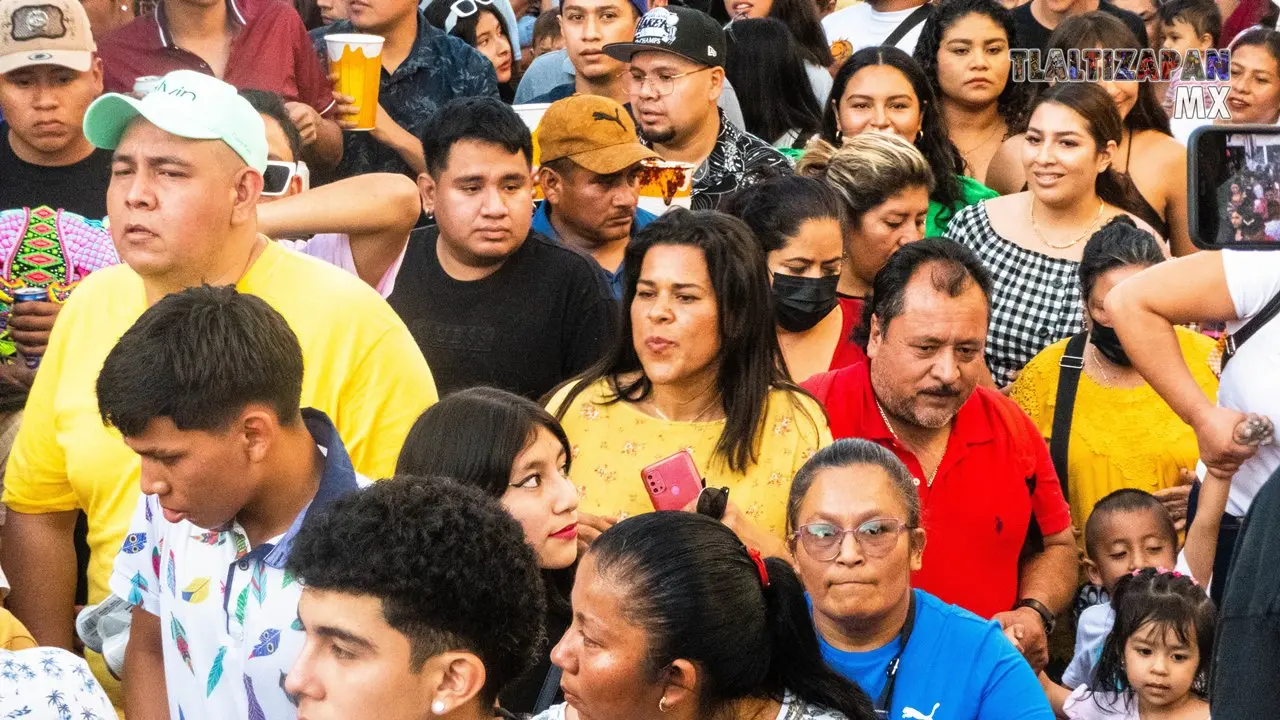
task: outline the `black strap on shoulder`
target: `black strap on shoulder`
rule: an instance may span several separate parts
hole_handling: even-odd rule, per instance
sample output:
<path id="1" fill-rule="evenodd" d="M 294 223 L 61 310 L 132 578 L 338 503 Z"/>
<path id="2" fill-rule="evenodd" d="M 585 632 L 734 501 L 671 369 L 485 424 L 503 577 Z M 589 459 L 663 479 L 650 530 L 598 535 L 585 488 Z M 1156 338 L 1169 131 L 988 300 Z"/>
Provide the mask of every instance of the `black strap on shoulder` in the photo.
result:
<path id="1" fill-rule="evenodd" d="M 891 46 L 895 45 L 912 30 L 918 26 L 926 20 L 932 12 L 932 4 L 926 3 L 918 8 L 904 19 L 885 40 L 881 45 Z"/>
<path id="2" fill-rule="evenodd" d="M 1086 331 L 1072 337 L 1068 342 L 1060 363 L 1060 371 L 1055 404 L 1054 417 L 1049 445 L 1050 455 L 1061 485 L 1064 499 L 1068 497 L 1068 449 L 1075 402 L 1080 376 L 1084 366 L 1084 351 L 1088 335 Z"/>
<path id="3" fill-rule="evenodd" d="M 563 670 L 559 667 L 552 664 L 545 677 L 537 699 L 533 714 L 537 715 L 549 709 L 554 703 L 557 694 L 560 689 L 560 683 Z"/>
<path id="4" fill-rule="evenodd" d="M 1230 359 L 1246 341 L 1254 335 L 1280 312 L 1280 292 L 1263 307 L 1261 311 L 1247 322 L 1236 332 L 1229 335 L 1222 356 L 1221 367 L 1225 368 Z"/>

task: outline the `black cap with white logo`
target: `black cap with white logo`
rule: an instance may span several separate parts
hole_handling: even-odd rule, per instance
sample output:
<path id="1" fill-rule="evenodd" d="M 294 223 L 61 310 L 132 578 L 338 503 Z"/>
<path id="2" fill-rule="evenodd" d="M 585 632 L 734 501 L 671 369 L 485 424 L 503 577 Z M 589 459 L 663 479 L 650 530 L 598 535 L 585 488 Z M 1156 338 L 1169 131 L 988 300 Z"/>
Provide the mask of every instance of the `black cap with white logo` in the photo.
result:
<path id="1" fill-rule="evenodd" d="M 656 8 L 646 13 L 637 25 L 633 42 L 608 44 L 602 50 L 612 58 L 629 63 L 635 53 L 647 51 L 662 51 L 678 55 L 703 65 L 721 67 L 725 66 L 726 48 L 726 36 L 721 26 L 709 15 L 700 11 L 684 7 L 672 6 Z"/>

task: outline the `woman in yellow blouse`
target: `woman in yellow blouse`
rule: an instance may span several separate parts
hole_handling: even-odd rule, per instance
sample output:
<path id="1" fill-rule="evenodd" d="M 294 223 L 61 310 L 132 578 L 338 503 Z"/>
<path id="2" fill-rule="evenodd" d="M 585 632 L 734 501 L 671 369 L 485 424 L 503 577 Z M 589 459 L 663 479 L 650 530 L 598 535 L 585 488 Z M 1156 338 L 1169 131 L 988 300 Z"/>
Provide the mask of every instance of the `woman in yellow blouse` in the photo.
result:
<path id="1" fill-rule="evenodd" d="M 1084 368 L 1079 379 L 1068 448 L 1068 500 L 1075 526 L 1082 529 L 1095 503 L 1114 489 L 1133 488 L 1151 492 L 1162 500 L 1176 522 L 1185 520 L 1187 496 L 1198 459 L 1198 445 L 1194 434 L 1132 367 L 1102 304 L 1109 290 L 1126 278 L 1165 259 L 1155 237 L 1118 218 L 1093 235 L 1084 249 L 1079 274 L 1089 339 L 1084 352 Z M 1010 389 L 1011 397 L 1032 417 L 1047 441 L 1051 438 L 1061 362 L 1068 339 L 1049 346 L 1027 364 Z M 1209 338 L 1179 327 L 1178 336 L 1181 351 L 1201 387 L 1211 397 L 1216 397 L 1218 380 L 1210 366 L 1210 354 L 1216 344 Z"/>
<path id="2" fill-rule="evenodd" d="M 821 406 L 787 377 L 773 322 L 769 279 L 762 251 L 743 222 L 720 213 L 673 210 L 641 231 L 627 249 L 621 332 L 614 346 L 601 363 L 554 394 L 548 406 L 562 424 L 571 442 L 573 459 L 570 478 L 581 492 L 579 538 L 588 543 L 619 519 L 653 510 L 640 473 L 647 466 L 688 448 L 708 486 L 730 488 L 729 505 L 723 520 L 749 546 L 785 558 L 785 508 L 791 478 L 812 454 L 832 440 Z"/>

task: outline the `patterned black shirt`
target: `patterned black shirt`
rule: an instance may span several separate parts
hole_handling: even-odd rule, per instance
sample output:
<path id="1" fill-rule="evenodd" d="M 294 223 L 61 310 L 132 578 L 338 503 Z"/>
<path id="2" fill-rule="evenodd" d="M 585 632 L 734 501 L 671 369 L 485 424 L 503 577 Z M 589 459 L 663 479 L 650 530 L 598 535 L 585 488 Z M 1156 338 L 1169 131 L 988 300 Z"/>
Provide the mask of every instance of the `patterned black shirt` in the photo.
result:
<path id="1" fill-rule="evenodd" d="M 397 125 L 419 138 L 427 122 L 441 104 L 456 98 L 474 96 L 499 97 L 495 72 L 490 61 L 463 41 L 433 26 L 419 13 L 417 38 L 409 55 L 392 74 L 382 69 L 379 102 Z M 374 172 L 402 173 L 416 178 L 416 174 L 394 150 L 378 142 L 367 132 L 344 132 L 344 155 L 335 175 L 339 178 Z M 324 37 L 329 34 L 358 32 L 347 19 L 312 32 L 315 49 L 328 66 Z"/>
<path id="2" fill-rule="evenodd" d="M 696 209 L 715 209 L 724 197 L 738 190 L 774 176 L 792 174 L 794 169 L 789 160 L 767 142 L 738 128 L 732 122 L 726 122 L 722 111 L 720 117 L 720 129 L 716 144 L 709 156 L 695 172 L 693 179 L 691 208 Z"/>

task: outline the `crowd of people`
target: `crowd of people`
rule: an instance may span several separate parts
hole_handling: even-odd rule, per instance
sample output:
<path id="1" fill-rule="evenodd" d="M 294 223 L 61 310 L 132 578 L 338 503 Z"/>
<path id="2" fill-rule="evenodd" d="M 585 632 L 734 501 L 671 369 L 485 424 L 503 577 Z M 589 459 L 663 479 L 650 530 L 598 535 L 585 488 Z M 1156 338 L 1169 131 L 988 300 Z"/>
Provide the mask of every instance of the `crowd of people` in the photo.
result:
<path id="1" fill-rule="evenodd" d="M 0 717 L 201 720 L 479 718 L 751 720 L 1203 720 L 1268 717 L 1280 699 L 1275 514 L 1280 512 L 1280 453 L 1271 419 L 1280 416 L 1280 253 L 1197 247 L 1189 216 L 1187 135 L 1201 122 L 1176 112 L 1172 81 L 1015 82 L 1010 49 L 1232 48 L 1228 125 L 1280 123 L 1280 10 L 1261 0 L 837 0 L 422 0 L 172 0 L 117 6 L 104 0 L 0 0 L 0 455 L 4 456 L 0 560 Z M 1229 176 L 1218 195 L 1223 244 L 1280 238 L 1280 174 L 1264 153 Z M 352 32 L 382 38 L 375 122 L 362 129 L 326 53 L 327 39 Z M 662 205 L 639 206 L 653 176 L 673 183 Z"/>

